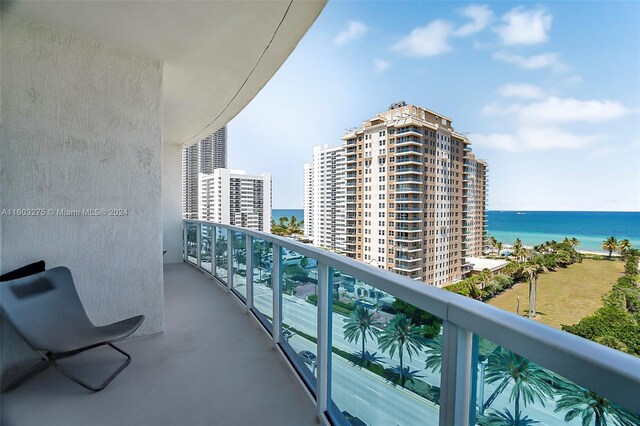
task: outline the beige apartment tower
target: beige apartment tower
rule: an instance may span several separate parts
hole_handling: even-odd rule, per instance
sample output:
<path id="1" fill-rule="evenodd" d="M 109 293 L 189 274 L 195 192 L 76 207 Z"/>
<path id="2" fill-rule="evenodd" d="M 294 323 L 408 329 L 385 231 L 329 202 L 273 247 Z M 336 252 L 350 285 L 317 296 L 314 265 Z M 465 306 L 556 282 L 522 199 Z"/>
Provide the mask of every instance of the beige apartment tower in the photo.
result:
<path id="1" fill-rule="evenodd" d="M 350 257 L 435 286 L 441 286 L 463 279 L 468 270 L 463 259 L 481 254 L 485 231 L 485 199 L 487 164 L 476 159 L 471 152 L 470 142 L 465 135 L 455 132 L 450 118 L 421 107 L 398 102 L 385 111 L 364 122 L 361 128 L 350 131 L 344 135 L 346 208 L 345 249 Z"/>

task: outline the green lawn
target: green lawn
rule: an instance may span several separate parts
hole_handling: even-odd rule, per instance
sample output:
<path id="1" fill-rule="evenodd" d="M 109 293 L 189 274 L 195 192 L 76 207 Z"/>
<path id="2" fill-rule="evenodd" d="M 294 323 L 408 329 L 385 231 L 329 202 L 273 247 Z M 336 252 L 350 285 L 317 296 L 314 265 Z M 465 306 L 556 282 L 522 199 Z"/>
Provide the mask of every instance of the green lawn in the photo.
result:
<path id="1" fill-rule="evenodd" d="M 556 271 L 540 275 L 538 280 L 537 309 L 538 313 L 536 320 L 556 328 L 560 328 L 562 324 L 570 325 L 576 323 L 585 316 L 589 315 L 602 306 L 601 297 L 610 290 L 613 283 L 622 275 L 625 263 L 617 261 L 585 260 L 583 262 L 572 265 L 567 268 L 560 268 Z M 528 282 L 518 284 L 487 302 L 492 305 L 512 312 L 516 311 L 517 297 L 520 296 L 520 315 L 526 315 L 528 308 Z"/>

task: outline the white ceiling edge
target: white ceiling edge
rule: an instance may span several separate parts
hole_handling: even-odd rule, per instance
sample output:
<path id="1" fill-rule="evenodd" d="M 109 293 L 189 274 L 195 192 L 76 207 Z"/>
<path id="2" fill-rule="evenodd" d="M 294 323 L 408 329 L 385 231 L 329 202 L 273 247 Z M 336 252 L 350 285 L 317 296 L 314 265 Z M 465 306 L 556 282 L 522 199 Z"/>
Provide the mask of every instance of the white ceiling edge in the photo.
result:
<path id="1" fill-rule="evenodd" d="M 286 60 L 323 9 L 327 0 L 225 1 L 199 1 L 185 0 L 163 1 L 104 1 L 2 1 L 2 11 L 46 25 L 105 42 L 133 52 L 141 53 L 163 62 L 163 143 L 188 146 L 202 140 L 233 119 L 257 94 Z"/>

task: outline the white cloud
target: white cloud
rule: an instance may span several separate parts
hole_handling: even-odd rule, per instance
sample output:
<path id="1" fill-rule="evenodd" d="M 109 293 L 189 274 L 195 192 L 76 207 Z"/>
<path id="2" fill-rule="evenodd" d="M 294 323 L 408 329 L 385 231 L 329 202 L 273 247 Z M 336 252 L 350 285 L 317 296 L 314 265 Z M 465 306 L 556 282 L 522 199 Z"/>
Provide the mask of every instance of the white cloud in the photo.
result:
<path id="1" fill-rule="evenodd" d="M 578 149 L 590 146 L 596 142 L 604 140 L 607 136 L 603 134 L 577 134 L 552 126 L 526 126 L 518 128 L 514 134 L 472 134 L 471 139 L 473 143 L 480 147 L 500 150 L 512 152 L 519 151 L 536 151 L 555 149 Z"/>
<path id="2" fill-rule="evenodd" d="M 513 9 L 503 15 L 502 20 L 504 24 L 494 29 L 501 38 L 503 43 L 507 45 L 533 45 L 543 43 L 548 40 L 548 31 L 550 30 L 552 22 L 552 16 L 542 8 L 527 10 L 521 6 Z"/>
<path id="3" fill-rule="evenodd" d="M 454 31 L 453 35 L 460 36 L 468 36 L 480 32 L 490 24 L 494 20 L 495 16 L 492 10 L 486 5 L 476 5 L 472 4 L 460 11 L 461 15 L 465 16 L 472 21 L 463 25 Z"/>
<path id="4" fill-rule="evenodd" d="M 484 114 L 502 117 L 505 124 L 513 123 L 514 127 L 513 133 L 476 134 L 471 139 L 481 146 L 508 151 L 546 150 L 553 149 L 578 149 L 593 145 L 596 142 L 608 139 L 606 134 L 584 131 L 578 134 L 563 127 L 577 123 L 589 123 L 611 121 L 628 115 L 631 111 L 619 102 L 607 100 L 583 100 L 550 96 L 541 100 L 524 103 L 517 103 L 504 106 L 493 104 L 486 105 L 483 109 Z M 529 85 L 505 85 L 498 90 L 504 93 L 523 97 L 520 95 L 542 95 L 538 87 Z"/>
<path id="5" fill-rule="evenodd" d="M 585 101 L 572 98 L 561 98 L 552 96 L 541 101 L 528 104 L 518 108 L 517 117 L 519 121 L 524 122 L 547 123 L 555 123 L 602 122 L 621 118 L 629 114 L 631 111 L 619 102 L 607 100 L 602 101 L 594 100 L 589 100 Z"/>
<path id="6" fill-rule="evenodd" d="M 408 56 L 419 57 L 426 57 L 435 56 L 451 50 L 447 42 L 452 33 L 452 25 L 448 22 L 440 20 L 430 22 L 426 27 L 418 27 L 412 30 L 410 34 L 402 39 L 391 48 L 394 50 L 400 52 Z"/>
<path id="7" fill-rule="evenodd" d="M 374 60 L 374 67 L 376 72 L 379 73 L 383 72 L 391 66 L 391 63 L 382 59 L 378 58 Z"/>
<path id="8" fill-rule="evenodd" d="M 342 45 L 348 42 L 359 38 L 365 34 L 367 30 L 367 28 L 365 24 L 359 21 L 354 21 L 352 20 L 347 22 L 347 28 L 339 33 L 334 39 L 334 43 L 338 45 Z"/>
<path id="9" fill-rule="evenodd" d="M 550 68 L 556 71 L 565 71 L 568 67 L 560 61 L 558 53 L 545 53 L 529 56 L 521 56 L 502 51 L 497 51 L 492 56 L 494 59 L 519 66 L 521 68 L 531 70 L 535 69 Z"/>
<path id="10" fill-rule="evenodd" d="M 506 84 L 498 88 L 498 94 L 504 97 L 511 97 L 527 99 L 537 99 L 542 98 L 544 94 L 543 90 L 539 87 L 534 85 L 521 83 L 512 83 L 510 84 Z"/>

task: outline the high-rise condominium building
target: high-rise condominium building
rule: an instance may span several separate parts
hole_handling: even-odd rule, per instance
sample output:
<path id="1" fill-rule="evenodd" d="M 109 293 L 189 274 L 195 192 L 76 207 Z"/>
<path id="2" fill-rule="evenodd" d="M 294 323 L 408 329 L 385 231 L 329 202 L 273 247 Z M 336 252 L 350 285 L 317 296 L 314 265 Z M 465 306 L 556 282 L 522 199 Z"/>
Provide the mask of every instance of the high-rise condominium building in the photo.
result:
<path id="1" fill-rule="evenodd" d="M 464 258 L 481 253 L 485 230 L 484 217 L 487 164 L 478 160 L 471 154 L 470 141 L 463 135 L 454 131 L 450 118 L 424 108 L 399 102 L 364 123 L 360 128 L 344 134 L 346 197 L 346 253 L 353 258 L 434 285 L 439 286 L 462 279 L 467 271 Z"/>
<path id="2" fill-rule="evenodd" d="M 266 232 L 270 232 L 272 195 L 271 185 L 272 181 L 270 173 L 263 173 L 257 176 L 247 175 L 246 171 L 227 169 L 215 169 L 212 174 L 199 173 L 199 198 L 200 202 L 198 220 L 209 220 L 219 223 L 233 225 Z"/>
<path id="3" fill-rule="evenodd" d="M 345 247 L 345 213 L 344 146 L 330 148 L 325 145 L 313 147 L 313 161 L 304 165 L 304 226 L 305 236 L 312 240 L 314 245 L 338 251 L 343 251 Z"/>
<path id="4" fill-rule="evenodd" d="M 487 163 L 482 160 L 478 160 L 472 152 L 468 152 L 464 162 L 463 181 L 463 235 L 467 257 L 478 257 L 482 255 L 485 241 L 486 225 L 487 220 L 486 215 L 486 205 L 488 193 L 488 186 Z"/>
<path id="5" fill-rule="evenodd" d="M 199 173 L 211 174 L 215 169 L 227 167 L 227 127 L 225 126 L 208 137 L 196 144 L 182 150 L 182 164 L 183 172 L 182 176 L 183 198 L 183 218 L 196 219 L 198 216 L 198 208 L 199 204 L 198 197 L 198 177 Z"/>

